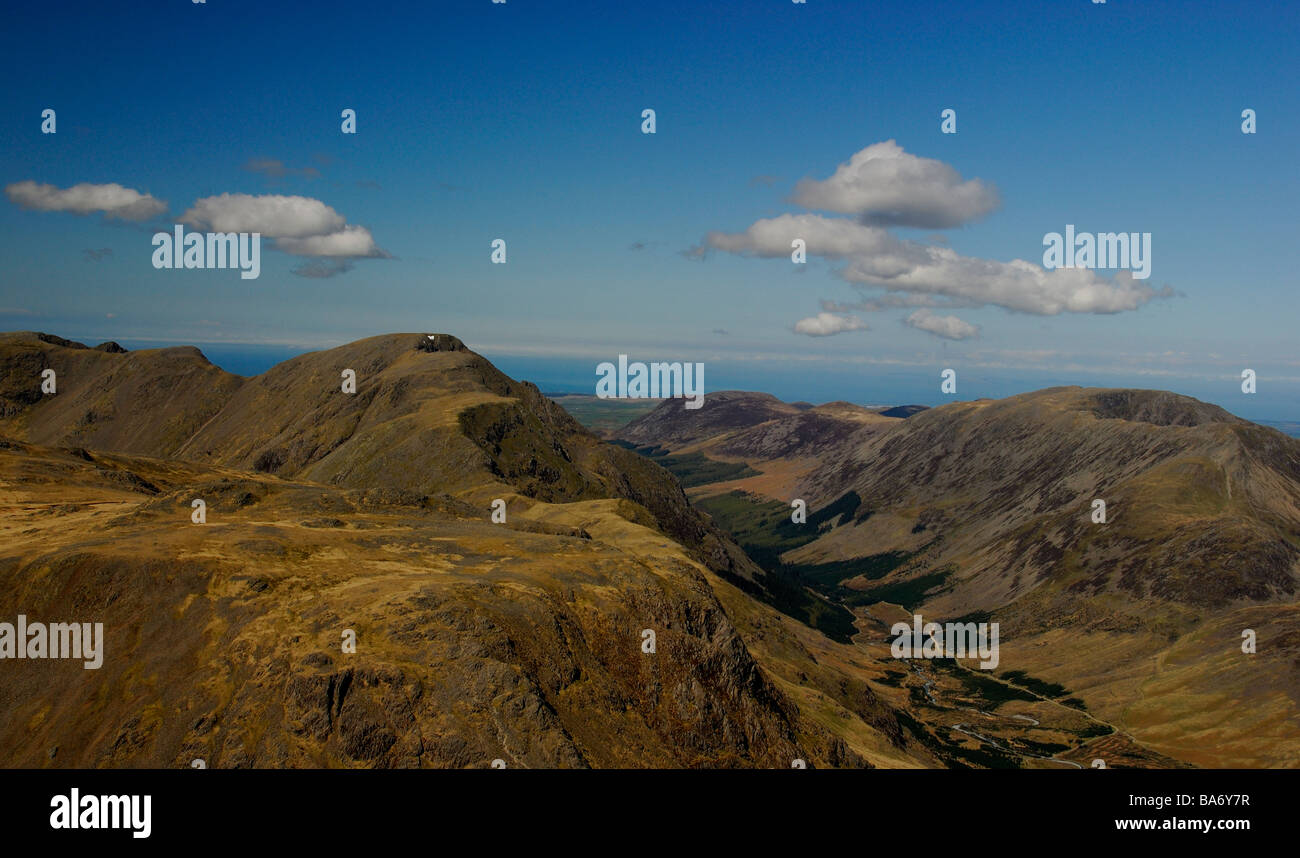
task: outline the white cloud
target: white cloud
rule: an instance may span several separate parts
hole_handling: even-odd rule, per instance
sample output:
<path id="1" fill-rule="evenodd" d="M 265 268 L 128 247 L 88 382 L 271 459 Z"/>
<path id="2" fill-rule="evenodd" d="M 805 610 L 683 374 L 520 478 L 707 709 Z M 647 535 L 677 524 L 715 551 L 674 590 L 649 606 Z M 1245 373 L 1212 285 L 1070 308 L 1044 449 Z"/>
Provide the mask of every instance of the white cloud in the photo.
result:
<path id="1" fill-rule="evenodd" d="M 302 196 L 225 194 L 198 199 L 182 216 L 180 221 L 197 229 L 221 232 L 257 232 L 266 237 L 276 239 L 276 247 L 284 252 L 299 256 L 360 258 L 386 255 L 376 244 L 368 228 L 346 224 L 346 219 L 331 207 L 316 199 Z"/>
<path id="2" fill-rule="evenodd" d="M 740 234 L 710 232 L 703 246 L 738 254 L 772 258 L 789 257 L 792 239 L 803 238 L 809 255 L 847 262 L 838 275 L 861 287 L 879 287 L 907 295 L 941 297 L 951 304 L 970 306 L 996 305 L 1012 311 L 1054 316 L 1062 312 L 1107 314 L 1136 309 L 1152 299 L 1172 294 L 1168 289 L 1156 290 L 1122 270 L 1112 278 L 1101 277 L 1094 270 L 1081 268 L 1046 270 L 1038 264 L 1019 259 L 1005 262 L 963 256 L 949 248 L 901 239 L 884 229 L 843 218 L 830 218 L 813 214 L 787 214 L 757 221 Z"/>
<path id="3" fill-rule="evenodd" d="M 738 254 L 773 258 L 790 256 L 794 239 L 804 239 L 808 254 L 833 258 L 844 258 L 859 254 L 885 255 L 902 243 L 884 229 L 860 224 L 845 218 L 830 218 L 814 214 L 784 214 L 777 217 L 758 220 L 742 233 L 730 234 L 714 231 L 707 234 L 705 247 Z"/>
<path id="4" fill-rule="evenodd" d="M 953 340 L 961 340 L 973 338 L 979 335 L 979 327 L 964 321 L 954 315 L 937 315 L 926 309 L 922 309 L 914 312 L 904 319 L 904 323 L 911 327 L 931 333 L 942 338 Z"/>
<path id="5" fill-rule="evenodd" d="M 861 319 L 851 315 L 842 315 L 826 312 L 822 312 L 815 316 L 799 320 L 793 328 L 796 333 L 817 337 L 829 336 L 845 332 L 870 329 Z"/>
<path id="6" fill-rule="evenodd" d="M 798 321 L 796 331 L 822 337 L 863 324 L 850 311 L 874 312 L 894 308 L 924 309 L 905 318 L 907 325 L 955 340 L 978 336 L 979 328 L 952 316 L 940 316 L 927 310 L 995 306 L 1014 312 L 1048 316 L 1064 313 L 1110 314 L 1136 310 L 1152 300 L 1178 294 L 1169 286 L 1156 290 L 1126 270 L 1109 277 L 1087 268 L 1048 269 L 1020 258 L 1006 262 L 961 255 L 933 236 L 926 242 L 900 238 L 889 227 L 943 228 L 960 225 L 988 214 L 1000 205 L 995 188 L 979 180 L 965 180 L 948 164 L 911 155 L 891 140 L 863 148 L 825 180 L 805 179 L 797 184 L 792 200 L 801 206 L 853 216 L 843 218 L 808 212 L 758 219 L 741 233 L 709 232 L 698 246 L 683 252 L 688 258 L 702 260 L 715 250 L 746 256 L 789 260 L 796 238 L 803 241 L 808 255 L 839 263 L 834 272 L 864 294 L 856 303 L 823 302 L 821 315 Z"/>
<path id="7" fill-rule="evenodd" d="M 892 291 L 939 295 L 978 305 L 990 304 L 1014 311 L 1040 315 L 1056 315 L 1063 312 L 1076 313 L 1110 314 L 1137 309 L 1154 298 L 1168 296 L 1168 290 L 1157 290 L 1136 279 L 1127 271 L 1120 271 L 1112 278 L 1104 278 L 1091 269 L 1057 269 L 1049 271 L 1034 263 L 1017 259 L 1006 263 L 963 256 L 945 248 L 927 248 L 926 260 L 902 271 L 887 259 L 883 267 L 875 258 L 857 257 L 840 273 L 849 282 L 884 286 Z"/>
<path id="8" fill-rule="evenodd" d="M 948 229 L 982 217 L 998 208 L 999 199 L 995 188 L 977 179 L 965 181 L 953 167 L 938 160 L 917 157 L 906 152 L 893 139 L 871 145 L 854 154 L 846 164 L 841 164 L 831 177 L 824 180 L 804 179 L 796 184 L 791 200 L 804 208 L 856 215 L 865 224 Z"/>
<path id="9" fill-rule="evenodd" d="M 322 235 L 299 238 L 277 238 L 277 247 L 285 252 L 296 255 L 320 257 L 364 257 L 385 255 L 377 247 L 369 230 L 364 227 L 348 224 L 338 231 Z"/>
<path id="10" fill-rule="evenodd" d="M 220 232 L 260 232 L 264 237 L 279 238 L 302 238 L 335 232 L 345 227 L 346 219 L 331 207 L 316 199 L 300 196 L 232 194 L 224 193 L 219 196 L 198 199 L 180 218 L 180 222 L 198 229 Z"/>
<path id="11" fill-rule="evenodd" d="M 99 184 L 81 183 L 63 190 L 53 185 L 25 180 L 6 186 L 5 193 L 12 202 L 24 208 L 42 211 L 60 211 L 83 215 L 101 212 L 107 217 L 139 221 L 159 215 L 167 210 L 167 203 L 152 196 L 115 183 Z"/>

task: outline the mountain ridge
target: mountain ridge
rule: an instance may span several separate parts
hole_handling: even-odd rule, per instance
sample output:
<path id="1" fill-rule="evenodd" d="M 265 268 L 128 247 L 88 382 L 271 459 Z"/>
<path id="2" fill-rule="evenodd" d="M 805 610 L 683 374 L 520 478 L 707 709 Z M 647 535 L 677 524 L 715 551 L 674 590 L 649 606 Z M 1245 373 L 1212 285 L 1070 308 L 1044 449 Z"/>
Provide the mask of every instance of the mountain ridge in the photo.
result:
<path id="1" fill-rule="evenodd" d="M 191 348 L 127 351 L 28 332 L 0 337 L 0 505 L 6 509 L 0 567 L 12 583 L 0 611 L 58 618 L 96 612 L 109 618 L 108 651 L 124 658 L 98 673 L 27 661 L 0 684 L 0 734 L 26 765 L 185 765 L 195 755 L 214 765 L 478 766 L 497 756 L 523 766 L 778 766 L 798 756 L 815 766 L 1079 765 L 1093 747 L 1119 765 L 1265 765 L 1300 760 L 1300 654 L 1296 600 L 1300 539 L 1300 442 L 1208 404 L 1163 391 L 1065 387 L 889 414 L 840 401 L 815 406 L 737 390 L 711 394 L 697 412 L 669 400 L 624 428 L 622 446 L 601 442 L 531 384 L 511 379 L 450 334 L 388 334 L 293 358 L 256 377 L 231 376 Z M 885 641 L 891 622 L 916 610 L 933 619 L 993 618 L 1003 626 L 1002 668 L 976 682 L 963 667 L 897 662 Z M 1242 626 L 1259 631 L 1261 652 L 1246 662 L 1234 655 Z M 1228 723 L 1213 718 L 1224 692 L 1253 706 Z M 693 468 L 703 482 L 687 491 L 654 458 Z M 974 708 L 997 744 L 964 733 Z M 358 631 L 365 649 L 340 653 L 339 632 Z M 807 502 L 807 527 L 789 521 L 792 498 Z M 56 370 L 58 393 L 40 393 L 42 370 Z M 191 524 L 192 499 L 206 500 L 207 524 Z M 1093 499 L 1107 501 L 1106 523 L 1091 521 Z M 646 629 L 658 632 L 658 653 L 641 649 Z M 350 368 L 357 392 L 341 390 Z"/>
<path id="2" fill-rule="evenodd" d="M 691 489 L 696 502 L 715 516 L 770 573 L 849 608 L 860 631 L 883 602 L 896 602 L 935 618 L 990 617 L 1002 624 L 1004 661 L 1068 688 L 1119 725 L 1132 718 L 1136 736 L 1161 753 L 1207 765 L 1257 765 L 1259 746 L 1300 761 L 1300 731 L 1275 726 L 1300 721 L 1300 648 L 1284 642 L 1289 634 L 1300 640 L 1300 619 L 1293 607 L 1300 584 L 1300 441 L 1193 398 L 1162 391 L 1058 386 L 1002 399 L 950 403 L 899 419 L 816 425 L 788 415 L 716 432 L 710 427 L 673 426 L 660 414 L 668 438 L 686 440 L 689 449 L 760 473 Z M 1205 732 L 1206 715 L 1179 696 L 1205 704 L 1216 691 L 1257 700 L 1260 714 Z M 742 534 L 752 518 L 785 516 L 794 497 L 807 503 L 809 529 L 788 523 Z M 1268 654 L 1240 658 L 1241 628 L 1270 628 Z M 1183 685 L 1162 683 L 1150 670 L 1152 652 L 1160 664 L 1177 652 Z M 760 440 L 796 436 L 799 443 L 776 448 Z M 1099 673 L 1087 653 L 1106 659 L 1109 669 Z M 1268 730 L 1269 742 L 1251 745 L 1255 730 Z"/>
<path id="3" fill-rule="evenodd" d="M 99 672 L 41 659 L 12 663 L 0 683 L 0 747 L 11 749 L 6 764 L 36 766 L 186 766 L 196 757 L 213 766 L 485 767 L 496 757 L 522 767 L 658 766 L 789 766 L 796 757 L 817 766 L 925 765 L 934 758 L 906 744 L 889 706 L 864 687 L 847 736 L 814 719 L 755 661 L 713 588 L 758 571 L 741 551 L 690 506 L 677 482 L 654 463 L 594 438 L 530 385 L 509 379 L 450 335 L 388 335 L 291 360 L 261 376 L 232 382 L 191 350 L 95 351 L 56 338 L 0 337 L 8 410 L 0 426 L 0 506 L 5 509 L 0 567 L 10 584 L 0 599 L 3 614 L 104 621 L 106 658 Z M 137 431 L 148 424 L 194 426 L 186 437 Z M 32 397 L 45 368 L 56 369 L 58 390 Z M 116 406 L 91 422 L 80 418 L 104 397 Z M 340 389 L 345 368 L 357 372 L 357 394 Z M 498 497 L 507 502 L 504 521 L 488 505 Z M 349 632 L 357 636 L 355 653 L 339 647 Z M 657 632 L 657 646 L 645 650 L 645 630 Z"/>

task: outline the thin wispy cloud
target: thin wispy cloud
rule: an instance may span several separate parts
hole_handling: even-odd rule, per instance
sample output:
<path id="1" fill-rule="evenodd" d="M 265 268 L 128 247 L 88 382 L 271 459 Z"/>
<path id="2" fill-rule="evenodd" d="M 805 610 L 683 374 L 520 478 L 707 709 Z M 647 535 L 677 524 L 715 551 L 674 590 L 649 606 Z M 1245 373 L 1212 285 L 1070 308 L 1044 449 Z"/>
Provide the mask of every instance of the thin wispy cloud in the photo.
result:
<path id="1" fill-rule="evenodd" d="M 288 178 L 299 178 L 310 180 L 321 177 L 320 171 L 314 167 L 308 166 L 297 168 L 287 167 L 281 160 L 265 158 L 255 158 L 248 161 L 243 168 L 248 171 L 260 174 L 270 179 L 277 180 Z"/>
<path id="2" fill-rule="evenodd" d="M 25 209 L 48 212 L 65 212 L 79 215 L 102 214 L 106 217 L 134 221 L 148 220 L 167 211 L 167 203 L 148 194 L 114 183 L 100 184 L 82 183 L 63 189 L 51 184 L 25 180 L 6 186 L 5 192 L 10 201 Z"/>
<path id="3" fill-rule="evenodd" d="M 345 273 L 353 268 L 353 264 L 345 259 L 314 259 L 303 263 L 291 270 L 292 274 L 303 277 L 315 279 L 323 279 Z"/>

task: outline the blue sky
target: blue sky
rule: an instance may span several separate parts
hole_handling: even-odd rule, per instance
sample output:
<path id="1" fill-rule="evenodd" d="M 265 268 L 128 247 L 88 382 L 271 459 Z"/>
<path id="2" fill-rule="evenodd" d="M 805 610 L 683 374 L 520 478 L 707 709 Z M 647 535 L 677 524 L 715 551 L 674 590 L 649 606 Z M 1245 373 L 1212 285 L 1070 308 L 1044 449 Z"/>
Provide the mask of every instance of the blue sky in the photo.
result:
<path id="1" fill-rule="evenodd" d="M 939 403 L 939 369 L 957 368 L 960 398 L 1002 395 L 1057 384 L 1155 387 L 1187 392 L 1249 417 L 1300 420 L 1300 358 L 1293 347 L 1300 230 L 1296 69 L 1300 16 L 1285 4 L 1239 2 L 863 3 L 527 3 L 268 4 L 170 1 L 131 11 L 102 2 L 9 9 L 10 46 L 1 58 L 0 185 L 123 185 L 166 205 L 144 220 L 71 212 L 14 191 L 0 202 L 0 329 L 37 329 L 89 341 L 205 344 L 213 354 L 285 354 L 390 331 L 451 331 L 511 372 L 577 390 L 601 359 L 704 361 L 707 388 L 758 387 L 792 398 Z M 1020 287 L 1014 301 L 985 301 L 958 282 L 899 292 L 844 276 L 850 261 L 879 265 L 880 255 L 810 256 L 804 266 L 745 242 L 752 225 L 788 214 L 856 223 L 874 212 L 830 211 L 794 202 L 802 178 L 823 189 L 856 152 L 893 140 L 905 159 L 986 187 L 997 203 L 944 228 L 887 223 L 876 239 L 948 250 L 973 264 L 1042 263 L 1044 234 L 1065 229 L 1152 233 L 1151 292 L 1119 312 L 1104 301 L 1057 313 Z M 154 270 L 150 238 L 205 199 L 227 194 L 307 197 L 373 238 L 374 256 L 313 258 L 264 240 L 261 277 L 243 281 L 235 271 Z M 945 289 L 930 314 L 957 318 L 979 334 L 953 340 L 903 322 Z M 826 311 L 863 329 L 807 337 L 795 325 Z M 1259 373 L 1259 394 L 1241 394 L 1240 371 Z M 341 109 L 356 109 L 358 134 L 340 133 Z M 508 264 L 490 263 L 492 239 L 507 240 Z M 940 111 L 957 110 L 957 134 L 940 133 Z M 43 109 L 57 110 L 57 134 L 40 133 Z M 1256 110 L 1258 134 L 1240 133 L 1244 108 Z M 656 110 L 656 134 L 641 134 L 642 109 Z M 914 301 L 906 307 L 870 307 L 882 295 Z M 348 269 L 331 277 L 300 276 L 327 264 Z"/>

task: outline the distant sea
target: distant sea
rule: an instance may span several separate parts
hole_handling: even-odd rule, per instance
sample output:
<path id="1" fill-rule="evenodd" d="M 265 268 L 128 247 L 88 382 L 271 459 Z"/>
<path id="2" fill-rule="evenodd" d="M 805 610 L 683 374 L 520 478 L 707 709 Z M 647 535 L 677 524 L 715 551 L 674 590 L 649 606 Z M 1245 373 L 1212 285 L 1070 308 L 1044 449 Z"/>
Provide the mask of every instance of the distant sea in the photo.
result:
<path id="1" fill-rule="evenodd" d="M 876 366 L 846 367 L 842 364 L 786 366 L 774 361 L 714 361 L 705 364 L 705 392 L 731 389 L 767 392 L 785 400 L 818 403 L 841 400 L 867 405 L 940 405 L 954 398 L 940 394 L 938 370 L 931 373 L 921 368 L 885 369 Z M 1160 387 L 1219 405 L 1234 414 L 1277 429 L 1294 437 L 1300 437 L 1300 387 L 1289 384 L 1270 396 L 1267 385 L 1261 382 L 1261 393 L 1246 395 L 1229 383 L 1218 385 L 1191 380 Z M 1064 378 L 1040 371 L 973 369 L 963 371 L 958 365 L 958 399 L 998 398 L 1058 385 L 1149 388 L 1161 386 L 1140 378 L 1126 379 L 1115 376 Z M 531 381 L 546 393 L 594 394 L 596 360 L 586 359 L 521 357 L 484 352 L 484 356 L 512 378 Z M 299 347 L 228 344 L 204 344 L 198 346 L 212 363 L 241 376 L 254 376 L 291 357 L 310 351 Z M 187 344 L 118 340 L 128 350 Z"/>
<path id="2" fill-rule="evenodd" d="M 1300 438 L 1300 422 L 1282 421 L 1258 420 L 1256 422 L 1277 429 L 1290 436 Z"/>
<path id="3" fill-rule="evenodd" d="M 791 366 L 777 361 L 720 361 L 705 363 L 705 392 L 731 389 L 766 392 L 788 401 L 806 401 L 818 404 L 839 399 L 863 405 L 941 405 L 954 399 L 1001 398 L 1054 386 L 1073 385 L 1088 387 L 1163 389 L 1215 404 L 1238 416 L 1273 427 L 1300 438 L 1300 385 L 1260 382 L 1260 392 L 1248 395 L 1240 392 L 1239 382 L 1229 379 L 1220 384 L 1198 379 L 1074 375 L 1065 377 L 1044 371 L 1013 369 L 963 368 L 957 363 L 958 385 L 956 398 L 940 393 L 939 365 L 931 369 L 919 367 L 898 368 L 864 365 L 798 363 Z M 514 378 L 530 380 L 549 393 L 594 393 L 596 360 L 546 359 L 486 354 L 496 366 Z"/>
<path id="4" fill-rule="evenodd" d="M 312 350 L 298 347 L 249 345 L 243 344 L 196 344 L 210 362 L 231 373 L 243 376 L 251 376 L 263 373 L 280 362 Z M 115 340 L 126 349 L 133 350 L 159 348 L 182 345 L 196 345 L 191 343 L 166 343 L 125 340 Z"/>

